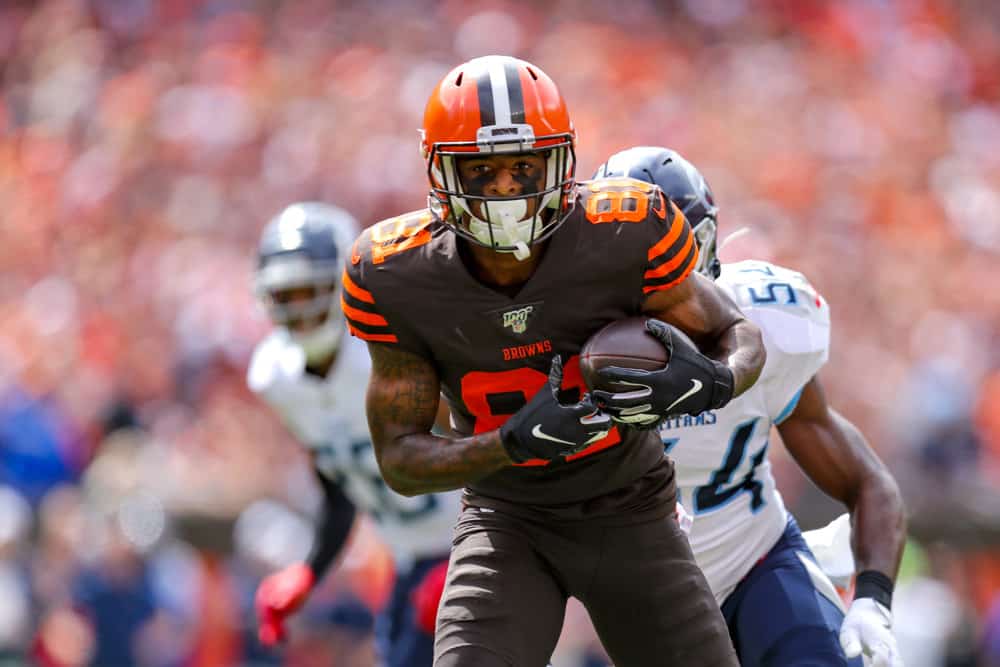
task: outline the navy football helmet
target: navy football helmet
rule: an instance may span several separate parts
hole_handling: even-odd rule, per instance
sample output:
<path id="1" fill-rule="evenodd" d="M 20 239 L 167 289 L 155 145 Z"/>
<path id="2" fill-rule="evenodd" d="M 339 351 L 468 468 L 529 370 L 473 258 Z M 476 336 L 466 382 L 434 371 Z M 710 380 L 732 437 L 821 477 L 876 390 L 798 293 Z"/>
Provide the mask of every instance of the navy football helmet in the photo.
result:
<path id="1" fill-rule="evenodd" d="M 655 184 L 679 207 L 690 224 L 699 247 L 699 258 L 696 270 L 713 279 L 717 278 L 722 270 L 716 254 L 717 218 L 718 210 L 711 190 L 701 173 L 688 161 L 675 151 L 667 148 L 641 146 L 621 151 L 611 156 L 594 174 L 594 178 L 615 177 L 629 177 Z"/>
<path id="2" fill-rule="evenodd" d="M 273 323 L 287 331 L 293 341 L 301 346 L 308 360 L 319 359 L 335 351 L 345 328 L 339 301 L 341 271 L 359 227 L 354 218 L 338 207 L 316 202 L 301 202 L 290 205 L 269 221 L 262 231 L 257 251 L 257 265 L 254 276 L 254 290 L 264 304 Z"/>

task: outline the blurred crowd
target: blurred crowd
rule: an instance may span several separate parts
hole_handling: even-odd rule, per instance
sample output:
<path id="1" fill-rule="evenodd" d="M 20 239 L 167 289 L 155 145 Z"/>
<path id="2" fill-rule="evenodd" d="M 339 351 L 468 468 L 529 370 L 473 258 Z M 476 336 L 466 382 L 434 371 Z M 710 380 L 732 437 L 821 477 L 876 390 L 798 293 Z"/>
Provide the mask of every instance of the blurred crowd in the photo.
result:
<path id="1" fill-rule="evenodd" d="M 987 0 L 632 0 L 628 2 L 492 0 L 2 0 L 0 15 L 0 665 L 101 666 L 371 665 L 371 613 L 384 602 L 392 565 L 367 524 L 359 524 L 348 554 L 293 629 L 293 640 L 279 652 L 266 652 L 253 640 L 252 593 L 262 574 L 304 555 L 317 498 L 305 462 L 279 423 L 243 387 L 248 354 L 267 326 L 249 286 L 256 235 L 270 216 L 295 199 L 323 200 L 347 208 L 364 224 L 425 205 L 426 177 L 415 133 L 430 89 L 451 66 L 477 55 L 506 52 L 536 62 L 562 87 L 578 131 L 578 176 L 585 179 L 608 154 L 634 144 L 665 144 L 679 150 L 704 171 L 722 208 L 721 236 L 749 227 L 720 253 L 724 261 L 762 258 L 804 271 L 831 305 L 835 325 L 832 357 L 821 375 L 833 404 L 861 427 L 901 481 L 911 514 L 911 536 L 896 601 L 898 631 L 908 666 L 1000 665 L 1000 144 L 1000 4 Z M 808 528 L 838 513 L 777 449 L 776 465 L 787 503 Z M 579 613 L 569 620 L 558 665 L 590 664 Z"/>

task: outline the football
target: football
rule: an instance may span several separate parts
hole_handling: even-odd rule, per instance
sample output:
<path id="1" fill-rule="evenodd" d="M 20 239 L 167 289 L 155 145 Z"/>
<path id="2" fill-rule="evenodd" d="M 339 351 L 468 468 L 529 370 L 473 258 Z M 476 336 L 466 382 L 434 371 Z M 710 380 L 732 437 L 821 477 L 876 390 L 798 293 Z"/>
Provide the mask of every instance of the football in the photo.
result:
<path id="1" fill-rule="evenodd" d="M 579 363 L 584 382 L 589 390 L 598 389 L 614 392 L 628 391 L 634 387 L 618 386 L 601 386 L 597 372 L 602 367 L 613 366 L 643 370 L 654 370 L 664 368 L 669 360 L 668 351 L 661 342 L 646 330 L 645 325 L 646 317 L 638 316 L 615 321 L 606 325 L 590 337 L 581 350 Z"/>

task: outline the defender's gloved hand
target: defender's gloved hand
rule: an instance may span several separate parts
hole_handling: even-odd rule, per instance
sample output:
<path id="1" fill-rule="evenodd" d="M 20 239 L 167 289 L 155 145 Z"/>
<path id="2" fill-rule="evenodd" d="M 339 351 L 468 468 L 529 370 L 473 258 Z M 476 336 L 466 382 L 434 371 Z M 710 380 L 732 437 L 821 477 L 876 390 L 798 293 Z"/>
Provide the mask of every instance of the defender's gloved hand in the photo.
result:
<path id="1" fill-rule="evenodd" d="M 675 507 L 675 515 L 680 529 L 686 536 L 690 536 L 693 525 L 694 518 L 684 507 L 680 502 L 676 502 Z"/>
<path id="2" fill-rule="evenodd" d="M 840 643 L 848 659 L 864 654 L 864 663 L 873 667 L 902 667 L 903 665 L 896 641 L 891 629 L 892 615 L 890 610 L 872 598 L 862 597 L 854 600 L 850 606 L 843 622 L 840 634 Z"/>
<path id="3" fill-rule="evenodd" d="M 501 426 L 500 434 L 504 447 L 512 460 L 519 463 L 531 459 L 551 460 L 574 453 L 606 436 L 612 426 L 610 417 L 599 411 L 587 394 L 578 403 L 567 405 L 560 404 L 558 397 L 562 382 L 563 370 L 561 357 L 557 354 L 553 359 L 547 384 L 543 385 L 530 401 L 522 407 Z"/>
<path id="4" fill-rule="evenodd" d="M 255 596 L 255 604 L 259 621 L 258 636 L 261 643 L 266 646 L 272 646 L 285 639 L 286 635 L 284 624 L 285 619 L 301 607 L 315 584 L 315 576 L 311 568 L 302 562 L 288 567 L 265 578 L 259 586 Z"/>
<path id="5" fill-rule="evenodd" d="M 648 371 L 610 366 L 597 370 L 602 385 L 617 384 L 635 388 L 620 392 L 592 390 L 593 400 L 616 421 L 641 429 L 655 428 L 663 418 L 684 414 L 696 415 L 707 410 L 721 408 L 732 399 L 734 379 L 731 370 L 725 365 L 704 355 L 687 339 L 673 334 L 673 328 L 659 320 L 650 317 L 645 324 L 647 331 L 659 340 L 668 351 L 669 359 L 666 368 Z"/>

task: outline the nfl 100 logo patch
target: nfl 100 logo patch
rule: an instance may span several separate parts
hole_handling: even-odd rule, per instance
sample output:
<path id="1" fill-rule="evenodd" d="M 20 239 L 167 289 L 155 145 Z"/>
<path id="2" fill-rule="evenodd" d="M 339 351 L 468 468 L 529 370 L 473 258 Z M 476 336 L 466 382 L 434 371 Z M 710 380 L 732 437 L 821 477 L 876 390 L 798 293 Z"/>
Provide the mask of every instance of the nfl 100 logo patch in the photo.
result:
<path id="1" fill-rule="evenodd" d="M 541 305 L 540 303 L 529 304 L 521 305 L 499 311 L 495 311 L 499 317 L 502 327 L 506 330 L 518 335 L 526 333 L 531 322 L 538 313 Z"/>
<path id="2" fill-rule="evenodd" d="M 503 313 L 503 327 L 508 327 L 515 333 L 522 333 L 526 332 L 528 319 L 533 310 L 533 306 L 527 306 Z"/>

